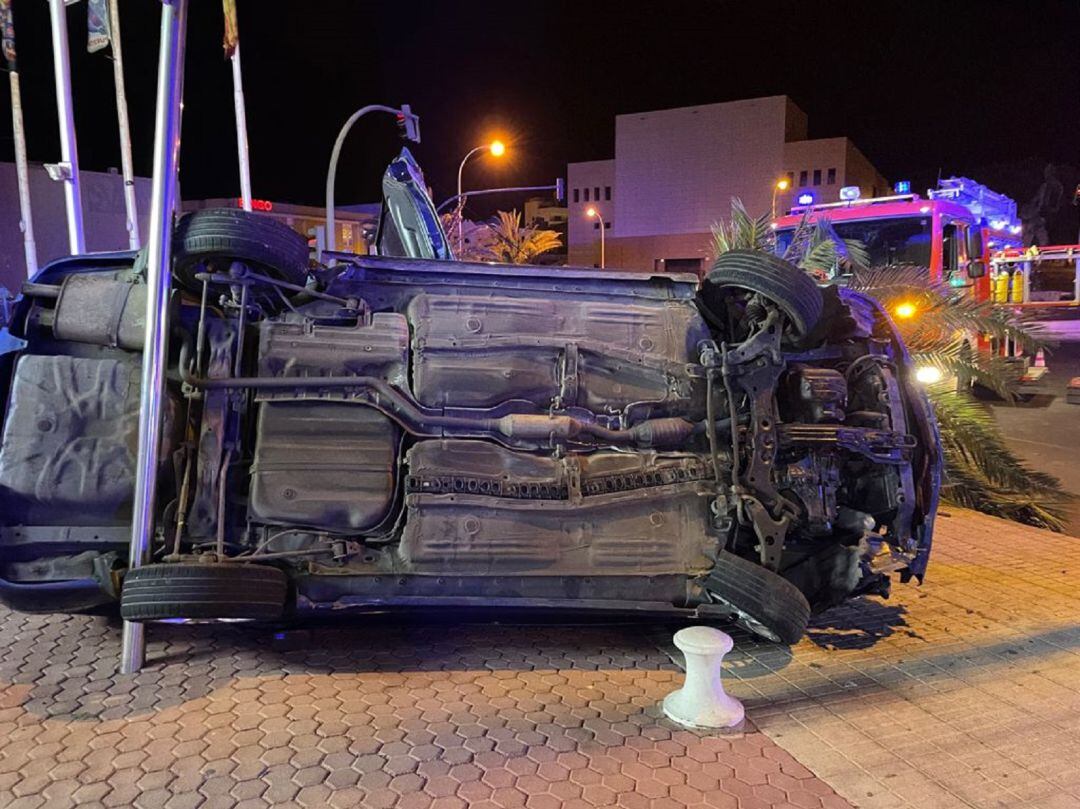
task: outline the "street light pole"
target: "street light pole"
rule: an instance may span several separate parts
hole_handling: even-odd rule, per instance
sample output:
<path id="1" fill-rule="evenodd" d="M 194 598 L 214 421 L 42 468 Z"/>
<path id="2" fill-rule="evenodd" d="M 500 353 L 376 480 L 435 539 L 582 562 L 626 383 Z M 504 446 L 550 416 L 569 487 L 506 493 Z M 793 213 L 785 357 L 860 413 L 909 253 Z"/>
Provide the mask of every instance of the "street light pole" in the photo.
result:
<path id="1" fill-rule="evenodd" d="M 326 180 L 325 195 L 326 219 L 326 250 L 332 252 L 336 250 L 336 238 L 334 212 L 334 194 L 337 166 L 345 138 L 355 122 L 365 115 L 372 112 L 385 112 L 398 116 L 405 128 L 406 136 L 415 142 L 419 142 L 418 119 L 412 113 L 409 105 L 402 105 L 401 109 L 383 105 L 367 105 L 353 113 L 341 128 L 332 151 Z"/>
<path id="2" fill-rule="evenodd" d="M 463 170 L 468 160 L 476 154 L 484 149 L 488 148 L 485 144 L 474 148 L 467 153 L 459 165 L 457 177 L 457 197 L 459 201 L 457 212 L 457 251 L 460 253 L 463 247 L 463 218 L 464 198 L 462 193 L 463 181 Z"/>
<path id="3" fill-rule="evenodd" d="M 463 193 L 463 170 L 466 164 L 473 156 L 479 152 L 487 150 L 494 156 L 498 157 L 505 153 L 505 146 L 499 139 L 488 144 L 484 144 L 473 148 L 464 157 L 459 165 L 457 180 L 457 193 L 456 197 L 458 201 L 457 214 L 457 249 L 460 254 L 463 248 L 463 211 L 466 199 Z"/>
<path id="4" fill-rule="evenodd" d="M 776 200 L 778 191 L 786 191 L 790 185 L 789 179 L 784 178 L 776 182 L 773 186 L 772 192 L 771 215 L 772 220 L 776 218 Z"/>
<path id="5" fill-rule="evenodd" d="M 129 569 L 137 568 L 149 561 L 154 527 L 166 364 L 171 275 L 173 221 L 177 196 L 177 173 L 180 143 L 184 60 L 188 0 L 172 0 L 162 3 L 150 217 L 147 246 L 147 296 L 139 413 L 138 449 L 135 476 L 131 541 L 129 551 Z M 144 624 L 123 621 L 121 673 L 136 673 L 145 660 Z"/>
<path id="6" fill-rule="evenodd" d="M 587 217 L 598 219 L 600 233 L 600 268 L 605 269 L 605 224 L 602 216 L 596 208 L 590 207 L 586 212 Z"/>

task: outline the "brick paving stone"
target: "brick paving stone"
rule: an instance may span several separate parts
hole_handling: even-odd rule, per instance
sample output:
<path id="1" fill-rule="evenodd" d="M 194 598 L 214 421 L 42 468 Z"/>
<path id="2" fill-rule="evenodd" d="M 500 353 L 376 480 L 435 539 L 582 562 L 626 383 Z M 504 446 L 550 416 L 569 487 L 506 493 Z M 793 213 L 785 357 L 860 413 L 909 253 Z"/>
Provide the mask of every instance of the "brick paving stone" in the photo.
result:
<path id="1" fill-rule="evenodd" d="M 366 618 L 351 624 L 312 625 L 288 643 L 271 643 L 261 630 L 208 626 L 149 626 L 149 666 L 135 676 L 118 676 L 119 627 L 105 618 L 23 615 L 0 609 L 0 629 L 8 643 L 0 650 L 0 807 L 80 806 L 227 809 L 360 806 L 373 809 L 546 809 L 615 806 L 637 809 L 796 807 L 804 809 L 1019 806 L 1080 807 L 1080 624 L 1080 542 L 955 510 L 941 519 L 930 573 L 922 587 L 897 586 L 895 600 L 861 599 L 816 618 L 806 639 L 790 650 L 734 632 L 736 647 L 726 660 L 729 691 L 745 701 L 749 718 L 743 734 L 710 738 L 679 729 L 662 718 L 657 703 L 682 680 L 668 625 L 588 624 L 581 626 L 465 624 Z"/>

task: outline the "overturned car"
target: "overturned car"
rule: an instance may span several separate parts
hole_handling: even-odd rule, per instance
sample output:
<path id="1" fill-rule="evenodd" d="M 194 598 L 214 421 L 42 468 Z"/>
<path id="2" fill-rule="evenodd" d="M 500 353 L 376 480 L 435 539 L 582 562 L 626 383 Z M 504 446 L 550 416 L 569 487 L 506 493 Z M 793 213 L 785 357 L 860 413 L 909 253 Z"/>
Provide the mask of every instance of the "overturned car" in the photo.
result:
<path id="1" fill-rule="evenodd" d="M 0 448 L 0 599 L 17 610 L 91 612 L 115 604 L 128 620 L 280 618 L 309 611 L 433 607 L 537 607 L 683 614 L 700 619 L 733 619 L 769 639 L 792 644 L 802 636 L 810 615 L 860 593 L 887 594 L 890 573 L 922 580 L 930 550 L 941 463 L 935 420 L 888 316 L 870 299 L 845 289 L 818 286 L 797 268 L 759 251 L 725 253 L 706 278 L 454 262 L 413 163 L 405 153 L 388 170 L 378 256 L 338 256 L 333 267 L 311 264 L 306 241 L 272 219 L 233 210 L 199 211 L 180 220 L 175 237 L 174 299 L 152 564 L 127 571 L 146 292 L 140 256 L 131 253 L 82 256 L 53 263 L 25 286 L 8 329 L 0 336 L 3 424 Z"/>

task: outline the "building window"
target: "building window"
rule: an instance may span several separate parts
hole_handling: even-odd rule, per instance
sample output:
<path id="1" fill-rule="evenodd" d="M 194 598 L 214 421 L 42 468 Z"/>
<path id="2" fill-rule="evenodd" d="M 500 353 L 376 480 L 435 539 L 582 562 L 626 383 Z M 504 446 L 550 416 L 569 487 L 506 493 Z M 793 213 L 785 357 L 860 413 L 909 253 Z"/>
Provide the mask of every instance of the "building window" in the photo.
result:
<path id="1" fill-rule="evenodd" d="M 822 174 L 820 169 L 815 169 L 813 173 L 813 186 L 821 186 Z"/>
<path id="2" fill-rule="evenodd" d="M 807 186 L 808 174 L 807 170 L 801 170 L 799 176 L 799 184 L 801 188 Z"/>
<path id="3" fill-rule="evenodd" d="M 596 201 L 600 201 L 600 187 L 598 186 L 594 188 L 594 198 Z"/>
<path id="4" fill-rule="evenodd" d="M 789 186 L 789 188 L 794 186 L 795 182 L 795 171 L 787 171 L 786 174 Z"/>
<path id="5" fill-rule="evenodd" d="M 605 224 L 605 229 L 611 229 L 612 225 L 612 221 L 606 221 Z"/>
<path id="6" fill-rule="evenodd" d="M 613 224 L 609 221 L 605 221 L 604 226 L 605 230 L 610 230 Z M 600 222 L 594 222 L 593 224 L 594 230 L 599 230 L 600 226 Z"/>
<path id="7" fill-rule="evenodd" d="M 590 192 L 588 187 L 587 187 L 585 188 L 584 189 L 584 201 L 586 202 L 590 201 Z"/>
<path id="8" fill-rule="evenodd" d="M 578 188 L 574 188 L 573 191 L 573 202 L 576 203 L 580 202 L 580 192 Z"/>
<path id="9" fill-rule="evenodd" d="M 611 186 L 605 186 L 604 191 L 604 195 L 605 201 L 611 201 Z"/>
<path id="10" fill-rule="evenodd" d="M 836 168 L 829 168 L 827 174 L 827 184 L 832 185 L 836 183 Z"/>

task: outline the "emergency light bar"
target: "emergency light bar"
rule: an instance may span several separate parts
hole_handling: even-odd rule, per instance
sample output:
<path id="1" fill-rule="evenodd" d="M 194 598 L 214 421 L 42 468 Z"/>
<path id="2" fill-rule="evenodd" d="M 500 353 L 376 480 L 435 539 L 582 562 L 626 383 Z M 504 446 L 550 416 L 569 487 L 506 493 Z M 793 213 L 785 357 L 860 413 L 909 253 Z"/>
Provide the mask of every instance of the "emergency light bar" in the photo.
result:
<path id="1" fill-rule="evenodd" d="M 804 193 L 797 198 L 798 204 L 790 209 L 790 214 L 803 213 L 809 210 L 815 211 L 829 209 L 859 207 L 894 202 L 911 202 L 921 199 L 917 194 L 905 194 L 880 197 L 850 199 L 831 203 L 813 204 L 813 195 Z M 804 197 L 808 197 L 810 201 L 804 203 Z"/>

